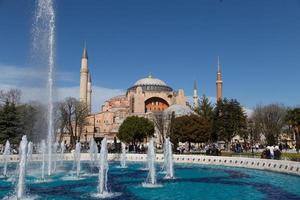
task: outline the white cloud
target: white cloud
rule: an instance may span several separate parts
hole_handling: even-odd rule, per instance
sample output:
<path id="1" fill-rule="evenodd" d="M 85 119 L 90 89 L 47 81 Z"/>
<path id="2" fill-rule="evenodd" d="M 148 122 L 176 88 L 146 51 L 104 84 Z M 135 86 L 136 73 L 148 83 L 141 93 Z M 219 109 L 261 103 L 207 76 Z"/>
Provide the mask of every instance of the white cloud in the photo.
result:
<path id="1" fill-rule="evenodd" d="M 251 117 L 253 113 L 253 110 L 249 108 L 243 107 L 243 108 L 246 113 L 248 117 Z"/>
<path id="2" fill-rule="evenodd" d="M 11 65 L 0 64 L 0 71 L 6 74 L 3 76 L 1 76 L 0 83 L 3 84 L 10 85 L 8 84 L 16 85 L 20 85 L 25 86 L 23 85 L 28 85 L 32 86 L 32 85 L 45 83 L 47 79 L 47 67 L 42 68 L 40 67 L 15 66 Z M 57 82 L 72 82 L 76 81 L 76 80 L 73 73 L 68 72 L 56 71 L 55 74 Z"/>
<path id="3" fill-rule="evenodd" d="M 92 111 L 95 112 L 99 112 L 101 107 L 105 101 L 115 96 L 122 95 L 120 94 L 125 94 L 125 91 L 121 89 L 116 89 L 106 88 L 99 86 L 93 86 L 92 89 Z M 58 100 L 62 100 L 67 97 L 72 97 L 79 98 L 79 86 L 77 87 L 62 87 L 57 89 L 57 94 Z"/>
<path id="4" fill-rule="evenodd" d="M 22 92 L 22 102 L 25 102 L 38 101 L 46 103 L 47 101 L 47 95 L 46 88 L 30 87 L 21 87 L 14 85 L 9 85 L 1 84 L 0 82 L 0 89 L 7 90 L 13 88 L 17 88 L 21 90 Z M 91 89 L 93 89 L 92 96 L 92 111 L 95 112 L 99 112 L 101 107 L 106 100 L 110 99 L 110 98 L 118 95 L 125 94 L 125 93 L 126 92 L 121 89 L 113 89 L 96 86 L 95 86 Z M 56 91 L 54 96 L 54 100 L 56 101 L 60 101 L 68 97 L 80 98 L 79 97 L 79 86 L 77 87 L 59 87 L 55 89 Z"/>
<path id="5" fill-rule="evenodd" d="M 34 68 L 28 67 L 20 67 L 0 64 L 0 71 L 5 72 L 5 76 L 1 76 L 0 83 L 0 90 L 7 90 L 12 88 L 16 88 L 21 90 L 22 94 L 22 102 L 38 101 L 46 103 L 48 98 L 46 85 L 47 71 L 42 71 Z M 101 106 L 104 102 L 110 98 L 121 94 L 125 94 L 125 91 L 121 89 L 115 89 L 107 88 L 99 86 L 92 86 L 92 109 L 94 113 L 100 111 Z M 64 86 L 55 88 L 54 97 L 54 101 L 60 101 L 68 97 L 72 97 L 79 98 L 79 86 Z M 57 81 L 72 82 L 79 82 L 79 80 L 74 79 L 72 73 L 64 72 L 56 72 Z"/>

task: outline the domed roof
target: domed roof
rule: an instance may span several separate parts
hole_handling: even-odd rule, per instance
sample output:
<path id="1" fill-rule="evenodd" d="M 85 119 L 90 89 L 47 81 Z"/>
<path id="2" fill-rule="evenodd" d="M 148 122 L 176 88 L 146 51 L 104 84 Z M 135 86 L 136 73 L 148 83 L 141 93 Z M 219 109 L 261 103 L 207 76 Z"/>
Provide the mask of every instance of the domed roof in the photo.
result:
<path id="1" fill-rule="evenodd" d="M 166 115 L 170 115 L 174 112 L 176 117 L 187 115 L 196 114 L 190 107 L 182 105 L 176 104 L 173 105 L 169 107 L 165 110 L 164 109 L 164 114 Z"/>
<path id="2" fill-rule="evenodd" d="M 133 85 L 136 86 L 151 85 L 163 86 L 167 86 L 167 84 L 163 81 L 157 78 L 155 78 L 150 75 L 148 77 L 140 79 Z"/>
<path id="3" fill-rule="evenodd" d="M 148 77 L 140 79 L 141 80 L 136 81 L 136 82 L 132 87 L 128 88 L 127 92 L 128 91 L 135 91 L 137 87 L 141 87 L 143 90 L 144 91 L 148 91 L 165 92 L 170 92 L 174 90 L 170 87 L 163 81 L 157 78 L 155 78 L 150 75 Z"/>

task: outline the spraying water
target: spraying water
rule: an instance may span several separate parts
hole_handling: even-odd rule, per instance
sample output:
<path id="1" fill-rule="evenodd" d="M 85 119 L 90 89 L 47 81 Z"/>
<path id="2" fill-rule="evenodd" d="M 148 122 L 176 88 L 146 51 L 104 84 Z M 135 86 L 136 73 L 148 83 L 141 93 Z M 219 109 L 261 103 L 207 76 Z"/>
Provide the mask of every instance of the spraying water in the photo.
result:
<path id="1" fill-rule="evenodd" d="M 94 194 L 92 194 L 93 197 L 98 199 L 99 198 L 104 199 L 110 198 L 114 198 L 121 195 L 121 193 L 112 193 L 108 192 L 107 183 L 108 179 L 108 175 L 107 177 L 109 167 L 108 164 L 108 155 L 107 144 L 107 140 L 105 137 L 101 142 L 100 158 L 99 163 L 99 168 L 98 183 L 98 193 Z"/>
<path id="2" fill-rule="evenodd" d="M 61 166 L 63 164 L 64 156 L 65 149 L 65 145 L 63 141 L 60 143 L 60 152 Z"/>
<path id="3" fill-rule="evenodd" d="M 38 52 L 45 53 L 47 58 L 48 72 L 48 78 L 47 82 L 48 88 L 48 132 L 47 136 L 48 158 L 48 175 L 51 175 L 52 171 L 52 144 L 54 128 L 53 127 L 53 88 L 54 80 L 53 76 L 54 70 L 54 55 L 55 33 L 55 17 L 54 4 L 54 0 L 38 0 L 37 5 L 35 17 L 35 21 L 33 27 L 34 36 L 33 39 L 33 47 L 38 48 Z"/>
<path id="4" fill-rule="evenodd" d="M 107 156 L 108 158 L 107 142 L 106 138 L 104 138 L 101 143 L 100 159 L 99 176 L 99 183 L 98 192 L 101 196 L 102 195 L 105 193 L 107 193 L 107 179 L 108 165 Z"/>
<path id="5" fill-rule="evenodd" d="M 55 172 L 56 171 L 57 159 L 57 150 L 59 145 L 58 142 L 55 142 L 53 146 L 53 171 Z"/>
<path id="6" fill-rule="evenodd" d="M 152 185 L 156 184 L 156 179 L 155 162 L 155 149 L 153 139 L 152 137 L 151 140 L 149 142 L 147 155 L 148 157 L 148 162 L 149 170 L 148 179 L 148 183 L 152 184 Z"/>
<path id="7" fill-rule="evenodd" d="M 95 138 L 91 138 L 90 142 L 89 143 L 90 148 L 89 151 L 91 162 L 93 166 L 95 164 L 97 160 L 98 148 L 96 143 L 94 139 Z"/>
<path id="8" fill-rule="evenodd" d="M 42 162 L 42 180 L 45 180 L 45 159 L 46 149 L 46 145 L 45 140 L 42 140 L 41 145 Z"/>
<path id="9" fill-rule="evenodd" d="M 166 170 L 166 174 L 165 178 L 170 179 L 174 178 L 174 172 L 173 161 L 172 144 L 170 141 L 170 138 L 166 138 L 164 145 L 164 169 Z"/>
<path id="10" fill-rule="evenodd" d="M 29 142 L 28 143 L 27 158 L 27 165 L 29 163 L 32 157 L 33 149 L 33 144 L 31 141 Z"/>
<path id="11" fill-rule="evenodd" d="M 148 163 L 149 170 L 148 175 L 146 180 L 147 181 L 142 184 L 144 188 L 145 187 L 159 187 L 162 186 L 157 184 L 156 176 L 155 161 L 156 157 L 155 152 L 155 148 L 153 138 L 151 138 L 148 145 L 147 159 Z"/>
<path id="12" fill-rule="evenodd" d="M 120 163 L 122 168 L 126 168 L 126 146 L 123 142 L 122 144 L 122 150 L 121 159 Z"/>
<path id="13" fill-rule="evenodd" d="M 76 168 L 76 173 L 77 177 L 79 177 L 81 168 L 80 158 L 81 152 L 81 143 L 79 142 L 76 143 L 75 152 Z"/>
<path id="14" fill-rule="evenodd" d="M 20 142 L 19 157 L 20 155 L 19 168 L 19 173 L 18 182 L 16 188 L 17 195 L 17 199 L 22 199 L 24 195 L 25 185 L 25 179 L 26 165 L 27 147 L 27 138 L 25 134 L 22 138 L 22 141 Z"/>
<path id="15" fill-rule="evenodd" d="M 10 151 L 10 144 L 8 140 L 7 140 L 5 145 L 4 154 L 3 152 L 4 162 L 4 167 L 3 174 L 6 178 L 7 174 L 7 168 L 8 158 L 11 152 Z"/>

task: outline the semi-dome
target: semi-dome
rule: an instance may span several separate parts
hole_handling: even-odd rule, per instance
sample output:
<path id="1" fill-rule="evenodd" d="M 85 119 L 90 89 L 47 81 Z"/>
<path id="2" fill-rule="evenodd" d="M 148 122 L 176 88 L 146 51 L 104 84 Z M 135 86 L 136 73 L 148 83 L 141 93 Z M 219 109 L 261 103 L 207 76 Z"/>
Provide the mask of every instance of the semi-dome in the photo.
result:
<path id="1" fill-rule="evenodd" d="M 187 115 L 195 114 L 195 113 L 190 107 L 182 105 L 176 104 L 173 105 L 169 107 L 165 110 L 164 111 L 164 115 L 169 116 L 167 115 L 171 115 L 174 111 L 175 116 L 177 117 Z"/>
<path id="2" fill-rule="evenodd" d="M 134 90 L 138 87 L 142 87 L 143 91 L 165 91 L 169 92 L 173 90 L 172 88 L 168 86 L 165 82 L 157 78 L 155 78 L 150 75 L 148 77 L 140 79 L 141 80 L 136 81 L 134 85 L 128 89 L 129 90 L 127 91 Z"/>

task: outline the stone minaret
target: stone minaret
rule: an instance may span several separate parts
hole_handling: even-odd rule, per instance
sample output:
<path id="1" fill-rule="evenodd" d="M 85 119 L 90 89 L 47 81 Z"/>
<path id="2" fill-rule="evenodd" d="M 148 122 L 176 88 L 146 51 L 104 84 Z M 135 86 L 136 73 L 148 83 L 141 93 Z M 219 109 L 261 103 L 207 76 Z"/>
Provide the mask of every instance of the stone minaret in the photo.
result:
<path id="1" fill-rule="evenodd" d="M 222 90 L 223 80 L 222 82 L 221 72 L 219 58 L 218 56 L 218 69 L 217 73 L 216 88 L 216 93 L 217 93 L 216 95 L 217 101 L 221 100 L 223 97 Z"/>
<path id="2" fill-rule="evenodd" d="M 88 112 L 91 113 L 91 109 L 92 93 L 92 81 L 90 71 L 88 75 L 87 91 L 87 100 Z"/>
<path id="3" fill-rule="evenodd" d="M 88 86 L 88 77 L 89 73 L 88 64 L 88 57 L 86 47 L 84 47 L 81 62 L 80 79 L 80 101 L 86 104 L 87 106 L 87 102 Z"/>
<path id="4" fill-rule="evenodd" d="M 194 83 L 193 94 L 193 103 L 194 109 L 198 108 L 199 107 L 198 100 L 198 94 L 197 83 L 195 79 Z"/>

